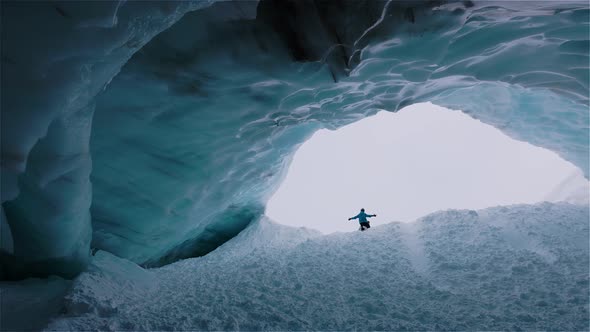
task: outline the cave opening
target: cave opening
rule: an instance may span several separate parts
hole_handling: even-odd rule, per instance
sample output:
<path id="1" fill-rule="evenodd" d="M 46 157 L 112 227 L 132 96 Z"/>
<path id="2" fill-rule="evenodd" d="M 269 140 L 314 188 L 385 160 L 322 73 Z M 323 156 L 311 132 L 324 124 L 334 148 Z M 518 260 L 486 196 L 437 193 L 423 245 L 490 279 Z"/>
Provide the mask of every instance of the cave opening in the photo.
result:
<path id="1" fill-rule="evenodd" d="M 429 103 L 410 105 L 396 113 L 384 111 L 334 131 L 324 129 L 317 132 L 298 149 L 283 181 L 267 204 L 266 215 L 277 222 L 292 226 L 313 228 L 324 233 L 357 230 L 357 221 L 347 221 L 348 217 L 355 216 L 361 207 L 378 216 L 370 220 L 374 226 L 395 221 L 410 222 L 435 211 L 450 209 L 481 209 L 494 206 L 518 204 L 531 204 L 544 201 L 567 201 L 581 204 L 587 201 L 588 183 L 581 170 L 552 151 L 510 138 L 497 128 L 483 123 L 460 111 L 455 111 Z"/>

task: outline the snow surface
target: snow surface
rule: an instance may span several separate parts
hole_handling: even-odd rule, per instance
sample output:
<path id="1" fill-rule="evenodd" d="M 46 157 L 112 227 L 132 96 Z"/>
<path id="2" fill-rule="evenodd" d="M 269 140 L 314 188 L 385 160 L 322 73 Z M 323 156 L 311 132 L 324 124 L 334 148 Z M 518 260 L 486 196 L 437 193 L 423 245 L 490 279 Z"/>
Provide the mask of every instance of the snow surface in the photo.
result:
<path id="1" fill-rule="evenodd" d="M 574 204 L 580 204 L 582 205 L 590 203 L 590 182 L 586 181 L 583 174 L 579 169 L 570 174 L 555 188 L 545 198 L 546 201 L 565 201 Z"/>
<path id="2" fill-rule="evenodd" d="M 535 205 L 519 205 L 490 208 L 483 210 L 451 210 L 434 213 L 411 223 L 394 222 L 372 228 L 365 232 L 339 233 L 323 236 L 311 230 L 280 225 L 266 219 L 254 223 L 236 237 L 204 257 L 184 260 L 161 268 L 145 270 L 128 261 L 99 250 L 93 258 L 90 270 L 80 275 L 67 295 L 64 313 L 48 325 L 48 330 L 374 330 L 587 330 L 589 322 L 589 207 L 562 203 L 543 203 Z"/>

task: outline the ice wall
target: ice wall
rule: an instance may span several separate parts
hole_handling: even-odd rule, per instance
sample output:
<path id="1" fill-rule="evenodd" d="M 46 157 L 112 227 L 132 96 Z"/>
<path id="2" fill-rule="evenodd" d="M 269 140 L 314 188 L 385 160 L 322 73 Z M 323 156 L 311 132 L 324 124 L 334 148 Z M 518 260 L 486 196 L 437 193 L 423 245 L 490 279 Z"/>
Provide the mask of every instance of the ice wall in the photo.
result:
<path id="1" fill-rule="evenodd" d="M 413 102 L 428 101 L 463 111 L 497 127 L 512 136 L 555 151 L 588 173 L 588 4 L 583 2 L 477 2 L 353 1 L 263 1 L 259 3 L 230 1 L 182 15 L 209 2 L 94 3 L 90 6 L 70 3 L 3 3 L 2 140 L 2 200 L 14 242 L 14 257 L 27 264 L 20 270 L 74 274 L 87 260 L 91 236 L 93 246 L 147 265 L 157 265 L 204 253 L 236 234 L 259 215 L 296 146 L 319 127 L 336 128 L 382 109 L 394 111 Z M 41 24 L 47 29 L 30 29 Z"/>
<path id="2" fill-rule="evenodd" d="M 3 257 L 4 276 L 11 277 L 33 273 L 45 274 L 50 273 L 75 274 L 84 266 L 88 258 L 91 235 L 90 207 L 92 192 L 89 176 L 91 171 L 91 157 L 89 151 L 90 126 L 94 109 L 94 98 L 118 72 L 131 56 L 155 35 L 171 25 L 187 11 L 209 5 L 211 1 L 169 3 L 165 2 L 137 3 L 113 1 L 109 2 L 2 2 L 1 141 L 1 197 L 14 245 L 14 255 Z M 7 231 L 3 224 L 3 233 Z"/>

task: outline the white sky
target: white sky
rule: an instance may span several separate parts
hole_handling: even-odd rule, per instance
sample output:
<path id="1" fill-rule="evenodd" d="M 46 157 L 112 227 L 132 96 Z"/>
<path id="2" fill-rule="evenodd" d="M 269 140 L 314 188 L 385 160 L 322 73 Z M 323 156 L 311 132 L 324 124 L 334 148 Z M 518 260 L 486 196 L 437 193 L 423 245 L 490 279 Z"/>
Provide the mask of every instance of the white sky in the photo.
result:
<path id="1" fill-rule="evenodd" d="M 384 111 L 335 131 L 319 130 L 296 153 L 284 182 L 267 204 L 266 214 L 272 219 L 283 224 L 313 228 L 325 233 L 358 230 L 358 221 L 346 221 L 364 207 L 367 213 L 379 215 L 370 219 L 372 226 L 395 221 L 409 222 L 434 211 L 453 208 L 478 209 L 493 206 L 544 201 L 562 182 L 588 183 L 574 165 L 563 160 L 551 151 L 513 140 L 495 128 L 472 118 L 459 111 L 453 111 L 428 103 L 423 103 L 410 106 L 396 113 Z"/>

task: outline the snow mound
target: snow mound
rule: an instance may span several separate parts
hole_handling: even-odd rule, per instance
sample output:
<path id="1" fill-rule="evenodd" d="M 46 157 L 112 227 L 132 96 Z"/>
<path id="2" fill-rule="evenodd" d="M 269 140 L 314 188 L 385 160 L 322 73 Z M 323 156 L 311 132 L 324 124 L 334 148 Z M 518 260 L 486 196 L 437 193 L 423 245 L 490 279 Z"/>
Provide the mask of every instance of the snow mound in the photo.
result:
<path id="1" fill-rule="evenodd" d="M 581 204 L 579 205 L 589 204 L 590 200 L 590 182 L 586 181 L 581 171 L 576 171 L 568 176 L 551 192 L 545 197 L 545 201 L 565 201 L 574 204 Z"/>
<path id="2" fill-rule="evenodd" d="M 67 308 L 75 308 L 52 322 L 47 329 L 68 330 L 381 330 L 585 330 L 588 326 L 588 301 L 589 295 L 588 206 L 544 203 L 536 205 L 520 205 L 491 208 L 479 211 L 453 210 L 434 213 L 411 224 L 393 223 L 375 227 L 366 232 L 338 233 L 322 236 L 313 231 L 278 225 L 266 218 L 254 223 L 239 235 L 204 257 L 184 260 L 161 268 L 146 271 L 124 260 L 102 253 L 94 257 L 91 270 L 80 275 L 68 297 Z"/>

